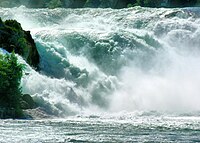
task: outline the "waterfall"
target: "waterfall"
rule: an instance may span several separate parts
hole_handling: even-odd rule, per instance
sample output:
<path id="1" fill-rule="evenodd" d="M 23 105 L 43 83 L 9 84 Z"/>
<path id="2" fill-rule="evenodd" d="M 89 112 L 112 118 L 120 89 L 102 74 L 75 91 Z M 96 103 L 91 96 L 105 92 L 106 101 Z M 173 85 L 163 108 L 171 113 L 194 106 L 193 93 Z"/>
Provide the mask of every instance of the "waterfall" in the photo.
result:
<path id="1" fill-rule="evenodd" d="M 9 9 L 5 8 L 0 8 L 0 14 L 3 20 L 8 19 L 15 19 L 20 22 L 25 30 L 30 30 L 35 41 L 40 55 L 40 67 L 41 71 L 37 72 L 27 65 L 25 73 L 29 73 L 23 76 L 22 85 L 23 93 L 28 93 L 43 107 L 47 109 L 49 113 L 59 115 L 73 115 L 84 111 L 91 112 L 105 111 L 112 112 L 126 111 L 130 112 L 139 111 L 184 112 L 198 111 L 200 108 L 198 102 L 200 98 L 200 90 L 198 86 L 200 83 L 200 44 L 199 40 L 200 34 L 200 8 L 172 9 L 167 9 L 145 8 L 137 7 L 117 10 L 109 9 L 30 9 L 23 7 Z"/>

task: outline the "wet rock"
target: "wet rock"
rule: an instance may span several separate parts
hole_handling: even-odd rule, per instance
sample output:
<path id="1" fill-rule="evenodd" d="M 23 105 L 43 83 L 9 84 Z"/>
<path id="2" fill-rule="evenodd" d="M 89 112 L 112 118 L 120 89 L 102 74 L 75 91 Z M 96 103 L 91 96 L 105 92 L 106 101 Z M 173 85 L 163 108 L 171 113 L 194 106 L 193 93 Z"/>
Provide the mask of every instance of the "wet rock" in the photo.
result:
<path id="1" fill-rule="evenodd" d="M 17 53 L 22 56 L 27 63 L 32 66 L 36 68 L 38 68 L 37 67 L 39 63 L 39 54 L 38 52 L 35 44 L 34 41 L 31 36 L 30 31 L 24 31 L 22 28 L 20 23 L 19 23 L 15 20 L 6 20 L 4 23 L 0 18 L 0 47 L 8 51 L 9 52 L 15 51 L 15 53 Z"/>
<path id="2" fill-rule="evenodd" d="M 39 107 L 38 108 L 32 109 L 30 109 L 24 110 L 25 118 L 28 119 L 47 119 L 55 117 L 51 115 L 50 115 L 46 112 L 45 111 L 43 108 Z"/>
<path id="3" fill-rule="evenodd" d="M 32 98 L 29 94 L 24 94 L 22 97 L 20 104 L 21 102 L 21 108 L 24 109 L 31 109 L 36 108 L 36 104 Z"/>

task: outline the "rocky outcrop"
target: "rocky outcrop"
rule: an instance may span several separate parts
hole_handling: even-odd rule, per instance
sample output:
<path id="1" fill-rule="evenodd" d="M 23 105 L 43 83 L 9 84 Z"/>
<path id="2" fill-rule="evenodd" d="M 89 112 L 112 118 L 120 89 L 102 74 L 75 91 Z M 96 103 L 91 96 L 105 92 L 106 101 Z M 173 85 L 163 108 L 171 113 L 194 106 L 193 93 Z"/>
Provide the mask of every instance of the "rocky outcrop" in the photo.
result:
<path id="1" fill-rule="evenodd" d="M 47 119 L 54 118 L 54 116 L 53 115 L 49 115 L 43 108 L 39 107 L 32 109 L 28 109 L 24 110 L 24 118 L 27 119 L 46 119 L 49 118 Z"/>
<path id="2" fill-rule="evenodd" d="M 22 56 L 27 63 L 32 66 L 36 68 L 38 68 L 37 67 L 39 63 L 39 55 L 35 44 L 34 41 L 31 36 L 30 31 L 24 31 L 22 28 L 20 23 L 19 23 L 15 20 L 6 20 L 4 23 L 0 18 L 0 47 L 10 52 L 15 51 L 13 52 L 17 53 Z"/>
<path id="3" fill-rule="evenodd" d="M 22 95 L 20 103 L 22 109 L 32 109 L 37 107 L 36 104 L 33 99 L 29 94 L 25 94 L 23 95 Z"/>
<path id="4" fill-rule="evenodd" d="M 68 8 L 81 8 L 85 7 L 96 8 L 100 7 L 101 8 L 109 8 L 107 7 L 114 8 L 126 8 L 128 3 L 134 3 L 137 1 L 135 0 L 14 0 L 16 1 L 10 0 L 3 0 L 0 2 L 0 6 L 5 7 L 17 7 L 21 5 L 25 5 L 26 7 L 35 8 L 55 8 L 59 7 Z"/>

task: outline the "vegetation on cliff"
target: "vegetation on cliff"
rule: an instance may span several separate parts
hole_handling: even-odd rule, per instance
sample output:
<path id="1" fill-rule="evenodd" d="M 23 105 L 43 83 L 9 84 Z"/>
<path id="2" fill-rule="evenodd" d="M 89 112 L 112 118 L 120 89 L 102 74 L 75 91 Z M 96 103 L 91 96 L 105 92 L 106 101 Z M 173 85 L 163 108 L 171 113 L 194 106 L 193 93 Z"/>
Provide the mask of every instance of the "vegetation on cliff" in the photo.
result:
<path id="1" fill-rule="evenodd" d="M 68 8 L 81 8 L 85 7 L 98 8 L 98 7 L 103 8 L 109 8 L 107 7 L 114 8 L 124 8 L 132 6 L 136 6 L 155 7 L 178 7 L 195 6 L 199 6 L 200 4 L 200 0 L 1 0 L 0 5 L 0 6 L 5 7 L 13 7 L 17 6 L 24 5 L 28 7 L 37 8 L 55 8 L 59 7 Z"/>
<path id="2" fill-rule="evenodd" d="M 18 63 L 17 61 L 17 57 L 16 57 L 13 52 L 12 54 L 9 55 L 9 54 L 4 55 L 0 54 L 0 117 L 3 118 L 9 118 L 9 117 L 13 118 L 17 118 L 22 116 L 22 110 L 20 106 L 20 99 L 22 94 L 21 91 L 20 83 L 21 81 L 23 69 L 23 65 Z"/>
<path id="3" fill-rule="evenodd" d="M 26 60 L 28 64 L 36 68 L 39 62 L 39 55 L 35 45 L 34 41 L 31 36 L 29 31 L 24 31 L 22 28 L 20 23 L 19 23 L 15 20 L 7 20 L 4 22 L 3 22 L 0 17 L 0 47 L 10 52 L 14 51 L 14 52 L 19 54 L 20 55 Z"/>
<path id="4" fill-rule="evenodd" d="M 35 45 L 34 41 L 31 36 L 29 31 L 24 31 L 22 28 L 20 23 L 19 23 L 15 20 L 7 20 L 3 22 L 0 17 L 0 51 L 4 51 L 0 53 L 0 118 L 20 118 L 24 117 L 22 109 L 27 109 L 34 108 L 35 104 L 30 95 L 24 94 L 26 95 L 22 95 L 21 89 L 20 85 L 24 67 L 22 64 L 18 63 L 17 58 L 14 53 L 17 53 L 22 56 L 27 63 L 36 68 L 38 68 L 37 67 L 39 63 L 39 55 Z M 3 50 L 1 49 L 5 49 L 5 51 Z"/>
<path id="5" fill-rule="evenodd" d="M 0 118 L 25 118 L 24 114 L 23 109 L 32 109 L 37 107 L 36 103 L 35 103 L 30 95 L 26 94 L 22 94 L 20 83 L 21 85 L 21 79 L 23 75 L 24 65 L 19 63 L 18 62 L 17 58 L 13 51 L 11 54 L 5 53 L 4 54 L 0 52 Z"/>
<path id="6" fill-rule="evenodd" d="M 198 0 L 132 0 L 129 4 L 129 5 L 131 4 L 132 6 L 139 5 L 137 6 L 150 7 L 188 7 L 186 6 L 190 7 L 197 6 L 200 4 L 200 1 Z"/>

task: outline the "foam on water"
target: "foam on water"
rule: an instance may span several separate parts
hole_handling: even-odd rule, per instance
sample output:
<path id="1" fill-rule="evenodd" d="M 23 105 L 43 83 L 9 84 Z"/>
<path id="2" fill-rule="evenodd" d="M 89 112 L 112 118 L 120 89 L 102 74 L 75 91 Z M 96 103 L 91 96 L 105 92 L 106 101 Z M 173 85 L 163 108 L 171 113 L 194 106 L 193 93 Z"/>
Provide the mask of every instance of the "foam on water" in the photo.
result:
<path id="1" fill-rule="evenodd" d="M 200 31 L 199 27 L 200 21 L 199 16 L 199 9 L 156 9 L 136 7 L 128 9 L 115 10 L 109 9 L 30 9 L 23 7 L 9 9 L 3 8 L 0 9 L 0 14 L 3 20 L 12 18 L 17 20 L 21 23 L 23 28 L 30 31 L 36 43 L 40 56 L 40 72 L 35 71 L 27 65 L 26 73 L 23 77 L 22 84 L 23 93 L 29 93 L 51 114 L 63 116 L 68 115 L 72 115 L 83 112 L 91 113 L 104 111 L 109 112 L 117 112 L 126 111 L 130 112 L 141 111 L 173 112 L 183 113 L 194 112 L 198 112 L 200 109 L 198 102 L 200 98 L 200 90 L 198 86 L 200 83 L 200 72 L 199 43 Z"/>

